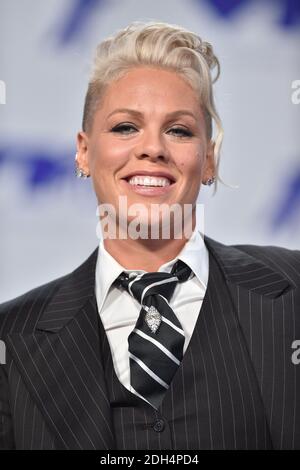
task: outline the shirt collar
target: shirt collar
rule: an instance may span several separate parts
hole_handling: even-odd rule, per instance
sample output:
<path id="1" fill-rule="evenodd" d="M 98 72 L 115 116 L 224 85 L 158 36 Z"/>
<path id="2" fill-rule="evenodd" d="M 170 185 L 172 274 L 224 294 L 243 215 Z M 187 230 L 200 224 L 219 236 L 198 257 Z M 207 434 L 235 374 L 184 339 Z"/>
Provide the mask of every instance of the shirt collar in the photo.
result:
<path id="1" fill-rule="evenodd" d="M 193 232 L 191 237 L 186 243 L 180 252 L 175 258 L 160 266 L 158 270 L 160 272 L 170 272 L 175 262 L 179 259 L 186 263 L 191 268 L 201 285 L 206 289 L 208 278 L 208 266 L 209 258 L 208 251 L 205 245 L 203 234 L 196 228 Z M 101 310 L 105 299 L 112 284 L 123 271 L 129 273 L 143 273 L 143 270 L 132 270 L 126 269 L 115 260 L 105 248 L 102 239 L 99 244 L 98 256 L 97 260 L 95 282 L 96 280 L 96 295 L 99 313 Z"/>

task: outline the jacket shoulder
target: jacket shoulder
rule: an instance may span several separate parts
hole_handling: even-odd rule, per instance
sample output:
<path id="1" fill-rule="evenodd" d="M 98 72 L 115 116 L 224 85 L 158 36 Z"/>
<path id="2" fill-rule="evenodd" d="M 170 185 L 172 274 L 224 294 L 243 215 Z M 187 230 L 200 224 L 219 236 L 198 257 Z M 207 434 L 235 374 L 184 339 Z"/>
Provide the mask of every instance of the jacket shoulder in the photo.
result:
<path id="1" fill-rule="evenodd" d="M 61 284 L 69 275 L 65 275 L 44 284 L 36 287 L 10 300 L 0 304 L 0 339 L 4 337 L 8 333 L 22 330 L 23 326 L 27 321 L 31 311 L 34 309 L 38 309 L 41 311 L 45 307 Z"/>
<path id="2" fill-rule="evenodd" d="M 0 339 L 9 333 L 15 333 L 27 331 L 33 331 L 40 316 L 52 299 L 61 288 L 71 289 L 75 294 L 80 286 L 84 286 L 85 292 L 94 288 L 95 271 L 95 267 L 97 259 L 98 246 L 95 249 L 84 262 L 72 271 L 62 276 L 28 291 L 21 295 L 0 305 Z"/>
<path id="3" fill-rule="evenodd" d="M 235 248 L 248 254 L 264 263 L 274 270 L 285 275 L 287 277 L 299 287 L 300 287 L 300 250 L 287 249 L 283 247 L 270 245 L 261 245 L 241 244 L 236 245 L 231 245 Z"/>

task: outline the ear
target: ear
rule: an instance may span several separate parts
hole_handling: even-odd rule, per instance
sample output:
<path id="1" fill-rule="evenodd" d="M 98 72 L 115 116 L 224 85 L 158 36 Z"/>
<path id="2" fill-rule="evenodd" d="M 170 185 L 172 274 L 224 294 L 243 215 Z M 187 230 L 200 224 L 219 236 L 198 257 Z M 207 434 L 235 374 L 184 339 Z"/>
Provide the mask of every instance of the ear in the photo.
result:
<path id="1" fill-rule="evenodd" d="M 78 167 L 84 171 L 87 175 L 90 175 L 89 161 L 88 157 L 89 139 L 88 135 L 85 132 L 81 131 L 77 133 L 77 149 L 76 160 Z"/>
<path id="2" fill-rule="evenodd" d="M 208 144 L 206 156 L 206 159 L 204 165 L 202 180 L 204 182 L 216 175 L 215 159 L 214 156 L 215 142 L 211 139 Z"/>

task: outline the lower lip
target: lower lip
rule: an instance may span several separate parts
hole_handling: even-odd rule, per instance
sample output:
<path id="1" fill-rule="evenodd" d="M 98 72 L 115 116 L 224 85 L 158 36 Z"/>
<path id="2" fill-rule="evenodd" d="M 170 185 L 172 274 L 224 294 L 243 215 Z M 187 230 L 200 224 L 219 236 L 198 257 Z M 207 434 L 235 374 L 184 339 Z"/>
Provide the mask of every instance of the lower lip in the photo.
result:
<path id="1" fill-rule="evenodd" d="M 138 194 L 148 196 L 157 196 L 166 194 L 171 190 L 174 185 L 174 183 L 171 184 L 163 187 L 161 186 L 147 186 L 135 185 L 129 184 L 125 179 L 121 180 L 121 181 L 127 185 L 131 190 Z"/>

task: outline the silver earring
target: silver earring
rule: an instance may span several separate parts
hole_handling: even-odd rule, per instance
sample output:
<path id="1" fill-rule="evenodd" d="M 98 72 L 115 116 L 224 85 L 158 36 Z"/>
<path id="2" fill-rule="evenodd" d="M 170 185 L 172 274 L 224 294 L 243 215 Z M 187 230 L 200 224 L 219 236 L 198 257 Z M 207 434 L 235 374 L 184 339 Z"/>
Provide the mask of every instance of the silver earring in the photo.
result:
<path id="1" fill-rule="evenodd" d="M 211 177 L 213 178 L 210 178 L 204 182 L 203 183 L 204 185 L 208 185 L 208 186 L 212 185 L 215 181 L 215 176 Z"/>
<path id="2" fill-rule="evenodd" d="M 75 168 L 75 175 L 79 178 L 84 178 L 84 179 L 88 178 L 89 174 L 88 176 L 82 169 L 77 166 Z"/>
<path id="3" fill-rule="evenodd" d="M 84 178 L 85 179 L 89 177 L 90 176 L 83 171 L 85 170 L 83 170 L 78 166 L 77 161 L 77 155 L 78 155 L 76 152 L 75 161 L 75 173 L 76 177 L 80 178 Z"/>

